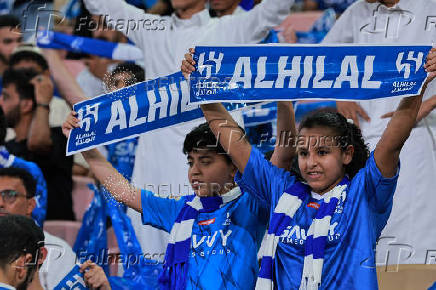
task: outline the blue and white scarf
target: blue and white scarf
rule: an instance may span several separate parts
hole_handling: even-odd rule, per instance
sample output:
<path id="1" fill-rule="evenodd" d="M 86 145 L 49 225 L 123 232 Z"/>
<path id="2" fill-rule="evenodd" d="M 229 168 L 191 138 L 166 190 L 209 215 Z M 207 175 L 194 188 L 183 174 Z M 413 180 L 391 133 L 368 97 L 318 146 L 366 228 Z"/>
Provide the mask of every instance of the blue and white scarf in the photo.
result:
<path id="1" fill-rule="evenodd" d="M 340 198 L 346 196 L 343 192 L 349 185 L 349 180 L 346 176 L 336 187 L 323 196 L 324 202 L 319 209 L 309 228 L 305 246 L 305 254 L 302 278 L 300 286 L 300 290 L 304 290 L 308 289 L 315 290 L 320 286 L 322 278 L 322 271 L 324 260 L 324 254 L 330 222 Z M 261 266 L 256 285 L 256 289 L 262 290 L 274 288 L 273 280 L 275 276 L 273 272 L 275 255 L 280 236 L 293 219 L 295 214 L 302 204 L 306 195 L 310 193 L 310 187 L 300 182 L 297 182 L 285 191 L 278 201 L 271 218 L 266 242 L 265 253 L 262 259 Z"/>
<path id="2" fill-rule="evenodd" d="M 196 196 L 190 201 L 186 202 L 176 219 L 176 221 L 171 230 L 165 257 L 165 261 L 162 274 L 159 279 L 160 284 L 165 289 L 184 289 L 186 284 L 188 265 L 187 265 L 191 244 L 192 228 L 199 214 L 203 212 L 213 212 L 221 208 L 230 202 L 235 201 L 241 194 L 240 187 L 236 187 L 224 195 L 209 197 L 200 197 Z"/>

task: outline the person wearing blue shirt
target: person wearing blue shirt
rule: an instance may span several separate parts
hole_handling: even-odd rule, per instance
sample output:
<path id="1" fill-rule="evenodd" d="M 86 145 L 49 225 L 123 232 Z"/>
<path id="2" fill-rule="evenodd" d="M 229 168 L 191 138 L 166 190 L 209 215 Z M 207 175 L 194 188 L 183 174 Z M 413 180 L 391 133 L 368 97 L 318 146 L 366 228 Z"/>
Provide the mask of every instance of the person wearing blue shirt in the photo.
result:
<path id="1" fill-rule="evenodd" d="M 159 280 L 161 287 L 167 289 L 245 289 L 254 288 L 258 269 L 257 253 L 265 233 L 269 215 L 269 208 L 261 201 L 252 198 L 234 183 L 236 168 L 229 157 L 217 141 L 207 124 L 203 124 L 192 130 L 186 137 L 183 148 L 188 160 L 188 177 L 195 194 L 176 198 L 162 198 L 149 191 L 134 188 L 111 166 L 97 150 L 92 150 L 82 153 L 98 180 L 105 186 L 115 199 L 142 213 L 143 223 L 162 229 L 170 233 L 163 271 Z M 280 102 L 278 111 L 279 129 L 295 133 L 292 103 Z M 280 156 L 290 156 L 292 148 L 277 147 L 271 160 L 280 167 L 288 168 L 290 164 Z M 69 134 L 69 130 L 79 125 L 74 111 L 63 125 L 64 134 Z"/>
<path id="2" fill-rule="evenodd" d="M 298 137 L 291 146 L 296 146 L 300 176 L 275 167 L 262 158 L 258 151 L 243 138 L 244 132 L 240 131 L 241 138 L 237 138 L 238 126 L 221 104 L 206 104 L 201 106 L 206 120 L 239 171 L 235 179 L 242 188 L 254 199 L 262 200 L 271 210 L 267 240 L 256 289 L 378 289 L 374 253 L 375 244 L 389 216 L 399 171 L 399 154 L 414 125 L 423 96 L 429 82 L 436 77 L 436 49 L 432 49 L 427 58 L 426 69 L 430 73 L 420 95 L 403 99 L 393 116 L 374 152 L 369 154 L 359 129 L 338 113 L 318 112 L 310 116 L 300 125 Z M 192 59 L 187 56 L 182 67 L 193 65 Z"/>

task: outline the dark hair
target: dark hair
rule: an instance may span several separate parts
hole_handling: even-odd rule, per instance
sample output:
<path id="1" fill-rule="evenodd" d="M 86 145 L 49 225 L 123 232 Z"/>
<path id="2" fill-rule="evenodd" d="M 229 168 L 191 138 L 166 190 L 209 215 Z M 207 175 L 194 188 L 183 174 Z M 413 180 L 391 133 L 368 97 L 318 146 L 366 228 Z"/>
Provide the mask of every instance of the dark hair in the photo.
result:
<path id="1" fill-rule="evenodd" d="M 5 141 L 7 132 L 7 124 L 5 116 L 3 111 L 0 105 L 0 146 L 1 146 L 5 145 Z"/>
<path id="2" fill-rule="evenodd" d="M 15 65 L 24 60 L 25 61 L 30 61 L 34 62 L 44 71 L 48 70 L 49 67 L 47 62 L 45 58 L 40 54 L 36 52 L 28 50 L 22 50 L 12 54 L 9 61 L 9 66 L 11 69 Z"/>
<path id="3" fill-rule="evenodd" d="M 3 270 L 8 265 L 23 255 L 28 254 L 32 254 L 32 260 L 27 266 L 29 269 L 25 283 L 29 283 L 38 267 L 39 249 L 44 246 L 44 234 L 41 228 L 37 226 L 33 220 L 27 217 L 19 215 L 9 215 L 0 217 L 0 266 Z"/>
<path id="4" fill-rule="evenodd" d="M 29 82 L 38 74 L 32 69 L 23 69 L 17 70 L 9 69 L 4 72 L 3 77 L 3 88 L 4 88 L 12 84 L 14 84 L 20 99 L 29 99 L 33 101 L 33 108 L 36 108 L 36 103 L 34 89 L 33 84 Z"/>
<path id="5" fill-rule="evenodd" d="M 20 19 L 15 16 L 8 14 L 4 14 L 6 15 L 0 15 L 0 28 L 9 27 L 18 29 L 20 24 Z"/>
<path id="6" fill-rule="evenodd" d="M 116 68 L 112 71 L 111 76 L 113 76 L 119 73 L 127 72 L 128 73 L 132 74 L 134 78 L 133 82 L 131 83 L 128 82 L 128 86 L 139 82 L 143 82 L 145 79 L 145 73 L 144 69 L 140 66 L 133 63 L 128 62 L 124 62 L 116 66 Z"/>
<path id="7" fill-rule="evenodd" d="M 347 121 L 347 120 L 344 116 L 337 112 L 319 110 L 307 116 L 301 123 L 299 127 L 299 132 L 304 128 L 326 127 L 332 129 L 339 138 L 338 142 L 341 150 L 345 150 L 349 144 L 354 147 L 354 152 L 351 163 L 345 166 L 345 171 L 352 179 L 362 167 L 363 168 L 369 156 L 369 151 L 367 146 L 365 143 L 360 130 L 357 126 Z"/>
<path id="8" fill-rule="evenodd" d="M 223 154 L 228 162 L 232 162 L 230 156 L 226 152 L 221 145 L 217 140 L 214 134 L 210 128 L 208 122 L 201 124 L 186 135 L 183 147 L 183 153 L 187 154 L 197 149 L 205 149 L 209 150 L 214 151 L 219 154 Z"/>
<path id="9" fill-rule="evenodd" d="M 0 178 L 3 177 L 7 177 L 16 178 L 21 180 L 25 188 L 27 193 L 27 197 L 34 197 L 36 192 L 36 182 L 32 175 L 27 171 L 26 170 L 21 168 L 10 167 L 8 168 L 0 168 Z"/>

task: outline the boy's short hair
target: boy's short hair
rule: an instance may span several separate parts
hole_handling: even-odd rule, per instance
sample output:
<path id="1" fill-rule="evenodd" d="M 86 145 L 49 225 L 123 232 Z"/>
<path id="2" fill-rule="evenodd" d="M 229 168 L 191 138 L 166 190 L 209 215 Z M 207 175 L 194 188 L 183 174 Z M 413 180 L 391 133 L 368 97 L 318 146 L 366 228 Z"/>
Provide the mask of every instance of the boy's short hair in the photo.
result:
<path id="1" fill-rule="evenodd" d="M 28 265 L 31 269 L 31 271 L 36 271 L 37 267 L 37 261 L 39 254 L 39 249 L 44 246 L 44 234 L 41 228 L 37 226 L 33 220 L 27 217 L 19 215 L 8 215 L 0 217 L 0 268 L 4 269 L 6 266 L 25 254 L 31 254 L 33 258 L 30 264 Z"/>
<path id="2" fill-rule="evenodd" d="M 223 154 L 228 162 L 232 162 L 230 157 L 221 145 L 217 140 L 214 134 L 210 128 L 208 123 L 206 122 L 194 128 L 191 132 L 186 135 L 183 147 L 183 153 L 186 155 L 195 150 L 202 149 L 206 149 L 211 151 L 215 151 L 218 154 Z"/>
<path id="3" fill-rule="evenodd" d="M 35 196 L 36 192 L 36 182 L 32 175 L 27 171 L 26 170 L 21 168 L 10 167 L 8 168 L 0 168 L 0 178 L 3 177 L 17 178 L 18 179 L 22 182 L 25 188 L 27 193 L 27 197 L 31 198 Z"/>

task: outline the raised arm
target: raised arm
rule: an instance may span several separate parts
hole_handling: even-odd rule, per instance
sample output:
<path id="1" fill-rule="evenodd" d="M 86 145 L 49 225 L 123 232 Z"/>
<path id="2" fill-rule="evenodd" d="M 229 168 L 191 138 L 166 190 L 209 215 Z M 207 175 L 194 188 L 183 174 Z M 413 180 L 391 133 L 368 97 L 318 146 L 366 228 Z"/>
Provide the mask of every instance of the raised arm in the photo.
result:
<path id="1" fill-rule="evenodd" d="M 59 90 L 61 95 L 71 106 L 79 102 L 87 99 L 83 91 L 71 73 L 66 67 L 55 50 L 49 49 L 44 49 L 43 52 L 49 65 L 51 75 L 53 78 L 56 85 Z"/>
<path id="2" fill-rule="evenodd" d="M 106 159 L 97 149 L 93 149 L 82 153 L 82 154 L 89 166 L 95 177 L 111 194 L 116 200 L 139 212 L 142 212 L 141 197 L 141 191 L 130 184 L 127 179 L 122 176 Z M 71 129 L 80 127 L 79 120 L 75 117 L 78 113 L 72 112 L 64 123 L 62 127 L 64 135 L 69 136 Z"/>
<path id="3" fill-rule="evenodd" d="M 209 104 L 201 105 L 201 108 L 206 119 L 211 129 L 222 146 L 230 156 L 233 162 L 241 173 L 243 173 L 249 159 L 251 150 L 251 146 L 245 137 L 245 134 L 243 130 L 226 110 L 223 105 L 219 103 Z"/>
<path id="4" fill-rule="evenodd" d="M 284 169 L 289 170 L 291 166 L 292 160 L 295 154 L 295 147 L 291 146 L 296 142 L 291 142 L 297 135 L 295 124 L 295 116 L 293 108 L 292 102 L 279 101 L 277 104 L 277 139 L 273 154 L 270 161 L 274 165 L 280 168 Z"/>
<path id="5" fill-rule="evenodd" d="M 422 102 L 422 98 L 429 82 L 435 78 L 436 74 L 436 49 L 433 47 L 427 58 L 426 68 L 430 73 L 423 87 L 420 95 L 409 97 L 403 99 L 394 113 L 389 123 L 375 149 L 374 156 L 377 166 L 384 177 L 388 178 L 393 177 L 396 173 L 400 152 L 403 146 L 410 134 L 412 129 L 415 125 L 417 116 Z"/>
<path id="6" fill-rule="evenodd" d="M 132 5 L 127 4 L 124 0 L 83 0 L 84 4 L 91 14 L 98 15 L 102 15 L 109 26 L 113 25 L 115 29 L 119 30 L 121 32 L 138 46 L 142 49 L 143 39 L 154 34 L 155 35 L 166 30 L 165 23 L 166 18 L 159 15 L 147 14 L 142 10 Z"/>
<path id="7" fill-rule="evenodd" d="M 265 0 L 246 13 L 224 16 L 217 20 L 223 29 L 214 32 L 213 34 L 209 33 L 205 33 L 198 44 L 201 45 L 216 45 L 224 40 L 225 40 L 227 44 L 246 43 L 258 43 L 264 39 L 272 29 L 282 23 L 289 14 L 294 1 L 295 0 Z"/>

